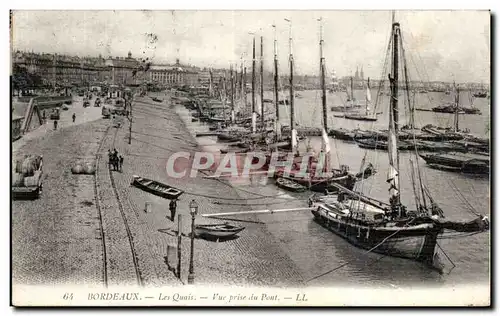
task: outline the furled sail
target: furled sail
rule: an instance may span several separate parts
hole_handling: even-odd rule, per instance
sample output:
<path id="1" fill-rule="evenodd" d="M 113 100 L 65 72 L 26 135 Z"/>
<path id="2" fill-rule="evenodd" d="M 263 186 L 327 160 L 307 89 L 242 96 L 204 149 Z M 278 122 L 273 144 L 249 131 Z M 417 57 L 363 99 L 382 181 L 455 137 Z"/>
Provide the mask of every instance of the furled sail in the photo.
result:
<path id="1" fill-rule="evenodd" d="M 369 111 L 370 110 L 371 98 L 372 100 L 371 96 L 371 93 L 369 85 L 367 85 L 366 90 L 366 111 Z"/>
<path id="2" fill-rule="evenodd" d="M 322 131 L 322 151 L 326 154 L 330 153 L 330 145 L 328 136 L 325 130 L 325 128 L 323 128 Z"/>
<path id="3" fill-rule="evenodd" d="M 256 130 L 257 114 L 258 113 L 254 112 L 252 114 L 252 133 L 256 133 Z"/>
<path id="4" fill-rule="evenodd" d="M 322 133 L 322 155 L 324 155 L 324 161 L 325 161 L 323 169 L 324 172 L 328 172 L 330 168 L 330 145 L 328 136 L 326 131 L 324 127 L 323 126 Z"/>
<path id="5" fill-rule="evenodd" d="M 277 141 L 281 140 L 282 137 L 281 130 L 282 129 L 281 124 L 278 120 L 275 120 L 275 128 Z"/>
<path id="6" fill-rule="evenodd" d="M 294 128 L 291 132 L 291 138 L 292 152 L 296 152 L 297 150 L 298 145 L 297 136 L 297 130 L 295 129 Z"/>

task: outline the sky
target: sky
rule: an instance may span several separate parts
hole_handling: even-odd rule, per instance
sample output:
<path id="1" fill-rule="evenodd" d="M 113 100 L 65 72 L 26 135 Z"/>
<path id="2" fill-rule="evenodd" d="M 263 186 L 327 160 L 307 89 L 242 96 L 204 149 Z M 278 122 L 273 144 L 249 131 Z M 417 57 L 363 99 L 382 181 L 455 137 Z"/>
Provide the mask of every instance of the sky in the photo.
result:
<path id="1" fill-rule="evenodd" d="M 276 35 L 280 72 L 286 72 L 289 50 L 289 33 L 292 26 L 293 50 L 296 72 L 300 74 L 314 75 L 319 73 L 319 43 L 320 17 L 323 30 L 324 50 L 328 75 L 335 71 L 338 77 L 353 75 L 357 68 L 362 66 L 366 77 L 380 79 L 391 27 L 391 11 L 170 11 L 14 11 L 12 30 L 12 46 L 14 50 L 21 50 L 78 55 L 126 56 L 129 51 L 137 58 L 148 58 L 155 63 L 173 63 L 178 57 L 181 63 L 207 67 L 228 68 L 230 63 L 239 64 L 243 58 L 247 66 L 251 67 L 253 33 L 255 33 L 257 58 L 260 58 L 260 36 L 263 37 L 265 69 L 271 71 L 273 60 L 273 43 Z M 400 22 L 411 80 L 472 82 L 490 83 L 490 13 L 486 11 L 396 11 L 396 20 Z"/>

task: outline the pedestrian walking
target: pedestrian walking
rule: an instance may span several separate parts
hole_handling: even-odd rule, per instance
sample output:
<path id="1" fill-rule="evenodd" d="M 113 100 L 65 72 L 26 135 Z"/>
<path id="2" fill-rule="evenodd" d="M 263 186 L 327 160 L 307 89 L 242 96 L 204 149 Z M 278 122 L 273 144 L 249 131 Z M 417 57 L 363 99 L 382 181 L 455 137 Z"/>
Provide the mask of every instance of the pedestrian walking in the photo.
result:
<path id="1" fill-rule="evenodd" d="M 76 114 L 74 113 L 73 112 L 72 119 L 73 123 L 75 123 L 76 118 Z"/>
<path id="2" fill-rule="evenodd" d="M 124 162 L 124 158 L 121 154 L 119 157 L 119 166 L 120 172 L 122 172 L 123 162 Z"/>
<path id="3" fill-rule="evenodd" d="M 108 148 L 108 168 L 111 169 L 113 164 L 113 155 L 110 148 L 109 150 Z"/>
<path id="4" fill-rule="evenodd" d="M 119 162 L 118 153 L 115 148 L 113 155 L 113 166 L 115 171 L 119 171 Z"/>
<path id="5" fill-rule="evenodd" d="M 176 210 L 177 206 L 177 201 L 178 200 L 174 199 L 170 201 L 169 207 L 171 216 L 170 215 L 170 219 L 173 223 L 175 219 Z"/>
<path id="6" fill-rule="evenodd" d="M 58 120 L 54 120 L 54 130 L 57 130 L 58 122 Z"/>

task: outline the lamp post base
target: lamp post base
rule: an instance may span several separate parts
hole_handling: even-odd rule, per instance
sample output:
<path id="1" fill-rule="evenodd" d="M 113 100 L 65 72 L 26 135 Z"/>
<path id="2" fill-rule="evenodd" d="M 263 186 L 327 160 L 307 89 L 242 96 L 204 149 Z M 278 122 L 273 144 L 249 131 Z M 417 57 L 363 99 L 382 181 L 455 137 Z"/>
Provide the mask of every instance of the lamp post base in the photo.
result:
<path id="1" fill-rule="evenodd" d="M 194 284 L 195 276 L 194 272 L 190 272 L 188 276 L 188 284 Z"/>

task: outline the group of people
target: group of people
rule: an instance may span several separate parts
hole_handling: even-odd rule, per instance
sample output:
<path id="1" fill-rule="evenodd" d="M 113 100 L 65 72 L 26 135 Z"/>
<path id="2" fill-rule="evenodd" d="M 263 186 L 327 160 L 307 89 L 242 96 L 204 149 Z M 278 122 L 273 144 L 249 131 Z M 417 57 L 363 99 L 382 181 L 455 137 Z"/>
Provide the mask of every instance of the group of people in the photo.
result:
<path id="1" fill-rule="evenodd" d="M 108 162 L 110 169 L 122 172 L 122 168 L 124 160 L 124 157 L 117 152 L 116 147 L 112 152 L 109 148 L 108 153 L 108 158 L 109 158 Z"/>
<path id="2" fill-rule="evenodd" d="M 47 119 L 46 118 L 46 114 L 45 110 L 43 111 L 42 112 L 42 117 L 43 123 L 46 123 Z M 53 121 L 53 126 L 54 130 L 57 130 L 58 124 L 58 120 L 56 119 L 54 120 Z M 76 115 L 74 112 L 72 115 L 72 122 L 75 123 L 76 119 Z"/>

